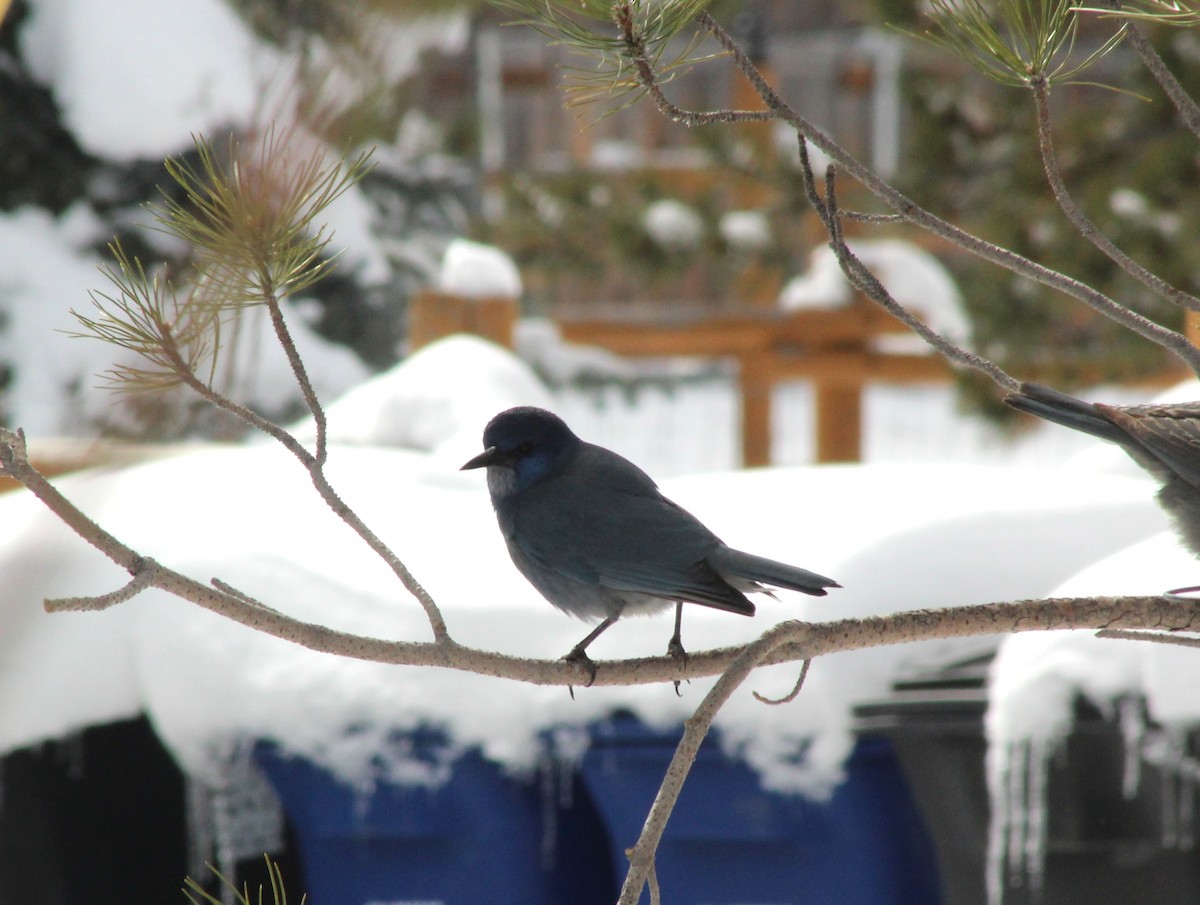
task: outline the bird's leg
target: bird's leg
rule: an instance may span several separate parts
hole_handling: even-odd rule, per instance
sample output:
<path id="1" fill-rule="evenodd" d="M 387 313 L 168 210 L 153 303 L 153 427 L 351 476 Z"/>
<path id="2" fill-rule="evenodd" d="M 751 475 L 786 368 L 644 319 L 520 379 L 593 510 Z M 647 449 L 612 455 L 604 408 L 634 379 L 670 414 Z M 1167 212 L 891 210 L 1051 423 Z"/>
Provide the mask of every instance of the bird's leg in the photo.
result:
<path id="1" fill-rule="evenodd" d="M 667 655 L 680 662 L 681 668 L 686 668 L 687 654 L 682 644 L 681 637 L 681 630 L 683 602 L 676 602 L 674 633 L 669 642 L 667 650 Z M 674 680 L 674 686 L 677 696 L 681 696 L 679 680 Z"/>
<path id="2" fill-rule="evenodd" d="M 586 653 L 586 648 L 601 634 L 618 620 L 619 615 L 614 615 L 606 618 L 562 658 L 568 662 L 580 664 L 587 670 L 589 677 L 585 687 L 589 687 L 594 683 L 596 675 L 596 665 Z"/>
<path id="3" fill-rule="evenodd" d="M 681 630 L 683 603 L 677 601 L 675 612 L 674 632 L 668 644 L 667 652 L 668 656 L 686 663 L 687 655 L 681 640 Z"/>

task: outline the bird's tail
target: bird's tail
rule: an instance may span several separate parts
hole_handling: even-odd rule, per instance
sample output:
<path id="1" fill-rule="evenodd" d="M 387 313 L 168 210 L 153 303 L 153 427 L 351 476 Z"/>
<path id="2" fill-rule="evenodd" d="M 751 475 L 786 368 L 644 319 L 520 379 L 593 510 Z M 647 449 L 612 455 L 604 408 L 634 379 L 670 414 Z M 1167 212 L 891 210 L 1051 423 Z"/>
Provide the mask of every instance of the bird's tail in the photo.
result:
<path id="1" fill-rule="evenodd" d="M 1015 409 L 1032 414 L 1058 424 L 1081 431 L 1105 440 L 1127 446 L 1129 438 L 1125 432 L 1110 420 L 1094 405 L 1039 384 L 1026 382 L 1021 384 L 1019 393 L 1004 396 L 1004 402 Z"/>
<path id="2" fill-rule="evenodd" d="M 816 596 L 825 596 L 828 588 L 842 587 L 838 582 L 813 572 L 727 547 L 721 547 L 711 558 L 712 565 L 725 577 L 734 577 L 797 591 Z"/>

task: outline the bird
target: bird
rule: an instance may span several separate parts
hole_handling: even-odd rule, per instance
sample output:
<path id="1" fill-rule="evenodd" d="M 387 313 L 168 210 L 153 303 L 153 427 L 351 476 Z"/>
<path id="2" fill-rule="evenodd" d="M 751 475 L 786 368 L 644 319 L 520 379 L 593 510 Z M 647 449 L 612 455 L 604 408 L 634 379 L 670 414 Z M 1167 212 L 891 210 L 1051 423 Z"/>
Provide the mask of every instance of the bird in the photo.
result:
<path id="1" fill-rule="evenodd" d="M 1118 406 L 1086 402 L 1039 384 L 1026 382 L 1019 385 L 1018 392 L 1005 396 L 1004 401 L 1013 408 L 1117 444 L 1139 465 L 1162 485 L 1156 496 L 1159 504 L 1173 520 L 1178 534 L 1192 553 L 1200 557 L 1200 402 L 1130 406 Z"/>
<path id="2" fill-rule="evenodd" d="M 597 669 L 585 650 L 622 616 L 659 612 L 675 605 L 675 628 L 667 654 L 686 660 L 681 638 L 682 603 L 690 602 L 746 616 L 756 613 L 747 592 L 771 593 L 767 585 L 821 597 L 840 584 L 820 574 L 730 548 L 694 516 L 662 494 L 650 476 L 632 462 L 613 451 L 580 439 L 559 416 L 543 409 L 525 406 L 504 410 L 491 419 L 483 433 L 484 450 L 463 465 L 462 470 L 486 468 L 487 485 L 497 520 L 514 565 L 546 600 L 564 613 L 598 623 L 563 659 L 582 665 L 591 685 Z"/>

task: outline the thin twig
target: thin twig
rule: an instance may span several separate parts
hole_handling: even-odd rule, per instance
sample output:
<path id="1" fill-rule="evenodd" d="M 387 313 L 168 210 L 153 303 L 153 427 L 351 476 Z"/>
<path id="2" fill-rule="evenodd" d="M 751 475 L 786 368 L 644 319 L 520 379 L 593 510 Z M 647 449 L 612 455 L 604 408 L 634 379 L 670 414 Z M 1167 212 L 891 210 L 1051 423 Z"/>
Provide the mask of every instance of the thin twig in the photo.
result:
<path id="1" fill-rule="evenodd" d="M 1115 629 L 1104 629 L 1096 633 L 1097 638 L 1142 641 L 1195 648 L 1200 646 L 1200 637 L 1184 635 L 1169 634 L 1164 632 Z"/>
<path id="2" fill-rule="evenodd" d="M 267 289 L 263 294 L 276 336 L 285 353 L 291 370 L 296 379 L 306 404 L 313 417 L 315 426 L 315 460 L 317 467 L 323 468 L 327 459 L 326 424 L 326 415 L 309 378 L 307 371 L 282 314 L 277 296 L 273 290 Z"/>
<path id="3" fill-rule="evenodd" d="M 898 302 L 869 268 L 854 254 L 845 241 L 836 199 L 836 184 L 835 171 L 832 165 L 827 168 L 825 176 L 825 197 L 818 193 L 804 136 L 799 136 L 799 150 L 802 178 L 807 198 L 826 228 L 830 245 L 842 270 L 853 286 L 904 324 L 948 360 L 986 374 L 998 385 L 1009 391 L 1017 391 L 1021 382 L 991 360 L 963 348 L 927 325 L 920 317 Z"/>
<path id="4" fill-rule="evenodd" d="M 1127 36 L 1146 69 L 1158 83 L 1176 108 L 1185 126 L 1196 136 L 1200 138 L 1200 106 L 1171 72 L 1134 20 L 1126 20 Z M 1113 0 L 1098 0 L 1102 5 L 1106 5 L 1113 9 L 1120 9 L 1120 3 Z"/>
<path id="5" fill-rule="evenodd" d="M 1192 311 L 1200 311 L 1200 299 L 1168 283 L 1132 259 L 1095 225 L 1079 207 L 1066 187 L 1054 149 L 1049 97 L 1050 83 L 1045 77 L 1036 77 L 1030 83 L 1035 105 L 1038 145 L 1043 167 L 1050 187 L 1058 206 L 1080 234 L 1130 276 L 1166 300 Z"/>
<path id="6" fill-rule="evenodd" d="M 280 615 L 279 611 L 269 606 L 251 595 L 238 589 L 226 582 L 215 577 L 210 580 L 210 584 L 218 590 L 247 604 L 270 613 Z"/>
<path id="7" fill-rule="evenodd" d="M 890 214 L 862 212 L 843 209 L 839 211 L 839 217 L 856 222 L 878 224 L 893 224 L 907 222 L 905 218 L 899 214 Z"/>
<path id="8" fill-rule="evenodd" d="M 649 889 L 651 902 L 650 905 L 661 905 L 661 891 L 657 876 L 656 865 L 652 862 L 647 879 L 647 884 Z"/>
<path id="9" fill-rule="evenodd" d="M 404 586 L 417 600 L 426 613 L 435 641 L 449 641 L 449 631 L 436 603 L 430 594 L 386 543 L 374 533 L 350 506 L 343 501 L 329 482 L 322 470 L 314 467 L 309 469 L 311 479 L 321 497 L 335 514 L 340 518 L 388 565 Z"/>
<path id="10" fill-rule="evenodd" d="M 773 706 L 783 705 L 792 701 L 798 696 L 804 684 L 811 665 L 811 659 L 804 659 L 799 674 L 793 687 L 785 696 L 778 698 L 769 698 L 756 691 L 752 692 L 754 698 L 762 703 Z"/>
<path id="11" fill-rule="evenodd" d="M 322 462 L 291 434 L 278 425 L 212 388 L 202 380 L 179 358 L 176 365 L 180 378 L 200 396 L 214 406 L 236 416 L 250 426 L 273 438 L 296 457 L 305 468 L 316 490 L 331 511 L 350 527 L 390 568 L 404 587 L 418 602 L 426 613 L 435 641 L 448 640 L 449 634 L 445 622 L 433 598 L 395 553 L 365 523 L 341 498 L 325 476 Z M 316 411 L 321 411 L 320 403 L 315 401 Z M 289 336 L 286 332 L 280 338 Z"/>
<path id="12" fill-rule="evenodd" d="M 636 27 L 631 10 L 626 4 L 614 4 L 614 17 L 630 59 L 638 73 L 639 78 L 658 108 L 671 117 L 690 127 L 719 123 L 724 124 L 747 122 L 762 122 L 776 119 L 775 115 L 768 111 L 723 110 L 703 112 L 686 111 L 676 106 L 665 96 Z"/>
<path id="13" fill-rule="evenodd" d="M 143 590 L 151 587 L 152 573 L 157 564 L 147 559 L 143 559 L 136 568 L 130 581 L 122 587 L 106 594 L 100 595 L 49 599 L 45 603 L 45 608 L 49 611 L 100 611 L 130 600 Z"/>
<path id="14" fill-rule="evenodd" d="M 721 675 L 691 716 L 685 722 L 684 730 L 648 814 L 639 838 L 630 851 L 630 866 L 617 905 L 636 905 L 654 865 L 654 860 L 662 835 L 701 745 L 721 707 L 759 664 L 782 644 L 795 639 L 805 628 L 804 623 L 788 622 L 778 625 L 744 648 Z"/>

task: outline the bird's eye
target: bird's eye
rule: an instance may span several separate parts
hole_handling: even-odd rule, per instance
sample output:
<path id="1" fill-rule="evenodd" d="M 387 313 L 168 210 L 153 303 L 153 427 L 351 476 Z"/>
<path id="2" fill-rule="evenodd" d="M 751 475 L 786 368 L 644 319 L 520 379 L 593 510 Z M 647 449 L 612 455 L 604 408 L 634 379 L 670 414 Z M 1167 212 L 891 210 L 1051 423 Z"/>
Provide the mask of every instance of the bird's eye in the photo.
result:
<path id="1" fill-rule="evenodd" d="M 530 454 L 533 450 L 533 445 L 529 442 L 523 442 L 516 447 L 515 451 L 517 455 L 524 456 Z"/>

